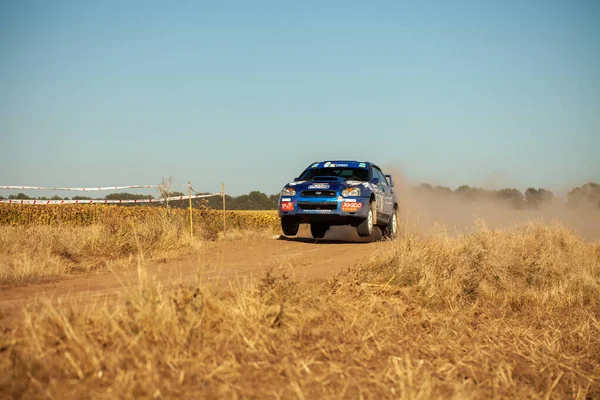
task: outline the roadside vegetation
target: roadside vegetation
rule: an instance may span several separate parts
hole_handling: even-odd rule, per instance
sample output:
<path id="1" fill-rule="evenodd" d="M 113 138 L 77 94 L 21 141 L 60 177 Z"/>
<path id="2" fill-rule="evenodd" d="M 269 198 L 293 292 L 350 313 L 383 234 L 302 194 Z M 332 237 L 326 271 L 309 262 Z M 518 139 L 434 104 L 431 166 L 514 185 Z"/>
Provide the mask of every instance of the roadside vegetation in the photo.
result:
<path id="1" fill-rule="evenodd" d="M 588 399 L 600 397 L 600 243 L 587 242 L 564 227 L 531 224 L 512 230 L 489 230 L 481 223 L 477 232 L 450 236 L 442 231 L 424 238 L 408 234 L 382 248 L 355 267 L 326 281 L 304 282 L 289 276 L 266 275 L 260 282 L 241 281 L 219 291 L 199 283 L 167 288 L 145 278 L 123 298 L 79 304 L 59 301 L 30 304 L 18 323 L 6 327 L 0 334 L 0 393 L 13 398 L 149 397 L 228 398 L 379 398 L 425 399 L 432 398 L 565 398 Z"/>
<path id="2" fill-rule="evenodd" d="M 40 206 L 0 204 L 0 284 L 22 284 L 68 278 L 81 273 L 111 269 L 134 268 L 139 258 L 162 262 L 166 262 L 199 250 L 202 242 L 209 240 L 233 240 L 248 237 L 272 237 L 279 228 L 279 220 L 276 214 L 269 212 L 226 212 L 227 235 L 223 233 L 223 213 L 210 210 L 195 209 L 193 213 L 194 235 L 190 235 L 189 210 L 149 207 L 125 207 L 101 205 L 48 205 Z"/>

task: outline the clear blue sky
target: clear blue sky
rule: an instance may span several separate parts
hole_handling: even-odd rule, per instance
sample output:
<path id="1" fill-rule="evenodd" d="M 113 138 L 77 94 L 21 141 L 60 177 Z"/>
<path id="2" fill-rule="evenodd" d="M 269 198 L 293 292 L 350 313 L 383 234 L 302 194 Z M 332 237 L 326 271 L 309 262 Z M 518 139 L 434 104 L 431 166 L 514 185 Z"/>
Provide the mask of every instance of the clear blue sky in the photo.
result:
<path id="1" fill-rule="evenodd" d="M 600 178 L 600 1 L 273 1 L 96 1 L 4 0 L 0 2 L 0 185 L 87 186 L 158 183 L 162 176 L 173 176 L 180 184 L 190 180 L 198 190 L 216 191 L 223 180 L 232 195 L 255 189 L 275 193 L 312 161 L 337 158 L 367 160 L 401 169 L 412 179 L 455 187 L 460 184 L 560 188 Z"/>

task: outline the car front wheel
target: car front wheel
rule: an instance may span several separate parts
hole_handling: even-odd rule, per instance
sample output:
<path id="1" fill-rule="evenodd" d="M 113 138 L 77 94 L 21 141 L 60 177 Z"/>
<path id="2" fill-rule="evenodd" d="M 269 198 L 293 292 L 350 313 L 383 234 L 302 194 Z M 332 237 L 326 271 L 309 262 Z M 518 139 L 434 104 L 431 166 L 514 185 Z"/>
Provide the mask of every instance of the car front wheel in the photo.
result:
<path id="1" fill-rule="evenodd" d="M 298 232 L 299 228 L 299 224 L 298 222 L 294 220 L 289 218 L 283 217 L 281 221 L 282 230 L 285 236 L 295 236 Z"/>
<path id="2" fill-rule="evenodd" d="M 370 237 L 373 232 L 374 219 L 375 207 L 375 202 L 371 202 L 366 219 L 357 226 L 357 232 L 360 237 Z"/>

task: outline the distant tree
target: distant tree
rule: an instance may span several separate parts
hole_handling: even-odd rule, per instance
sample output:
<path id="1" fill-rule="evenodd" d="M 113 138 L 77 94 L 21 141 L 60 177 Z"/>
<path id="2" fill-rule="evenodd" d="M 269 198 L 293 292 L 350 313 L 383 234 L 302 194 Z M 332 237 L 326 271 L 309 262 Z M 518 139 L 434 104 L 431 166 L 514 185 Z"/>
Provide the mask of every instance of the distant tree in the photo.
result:
<path id="1" fill-rule="evenodd" d="M 59 197 L 61 196 L 55 195 L 51 197 L 51 200 L 63 200 L 63 198 Z"/>
<path id="2" fill-rule="evenodd" d="M 473 200 L 484 197 L 486 193 L 483 189 L 471 187 L 467 185 L 461 185 L 453 192 L 462 198 L 460 199 L 469 200 Z"/>
<path id="3" fill-rule="evenodd" d="M 184 196 L 186 195 L 182 192 L 177 191 L 173 192 L 171 194 L 172 197 L 182 196 Z"/>
<path id="4" fill-rule="evenodd" d="M 451 195 L 454 193 L 453 192 L 449 187 L 443 186 L 439 186 L 439 185 L 434 188 L 434 194 L 437 196 L 444 196 Z"/>
<path id="5" fill-rule="evenodd" d="M 524 198 L 522 193 L 518 189 L 510 188 L 505 188 L 496 192 L 496 198 L 500 200 L 505 201 L 512 205 L 514 208 L 521 209 L 524 207 Z"/>
<path id="6" fill-rule="evenodd" d="M 130 200 L 149 199 L 147 198 L 153 199 L 153 196 L 146 194 L 135 194 L 123 192 L 121 193 L 113 193 L 106 196 L 105 197 L 106 200 Z"/>
<path id="7" fill-rule="evenodd" d="M 271 202 L 266 194 L 258 191 L 253 191 L 246 195 L 242 195 L 236 198 L 234 202 L 237 209 L 254 210 L 259 210 L 268 209 L 272 208 Z"/>
<path id="8" fill-rule="evenodd" d="M 215 209 L 222 209 L 222 197 L 220 196 L 212 196 L 206 198 L 206 205 L 208 208 Z M 233 197 L 228 195 L 225 195 L 226 204 L 228 209 L 234 209 L 230 207 L 232 207 Z"/>
<path id="9" fill-rule="evenodd" d="M 248 194 L 246 194 L 235 197 L 229 195 L 225 195 L 226 207 L 229 210 L 269 210 L 276 209 L 278 204 L 279 196 L 278 194 L 268 195 L 258 191 L 253 191 Z M 207 208 L 216 209 L 222 209 L 222 199 L 219 195 L 207 198 L 204 204 Z"/>
<path id="10" fill-rule="evenodd" d="M 576 207 L 585 203 L 593 204 L 600 207 L 600 185 L 594 182 L 589 182 L 580 187 L 576 187 L 568 193 L 568 204 L 572 207 Z"/>
<path id="11" fill-rule="evenodd" d="M 538 195 L 541 201 L 544 202 L 548 202 L 554 200 L 555 196 L 551 191 L 541 188 L 539 189 L 538 190 Z"/>
<path id="12" fill-rule="evenodd" d="M 525 203 L 528 208 L 537 208 L 542 204 L 554 200 L 554 194 L 550 191 L 543 189 L 528 188 L 525 192 L 524 197 Z"/>
<path id="13" fill-rule="evenodd" d="M 450 188 L 443 186 L 433 186 L 427 183 L 423 183 L 413 188 L 413 192 L 414 191 L 418 194 L 427 194 L 437 196 L 441 196 L 450 195 L 454 192 Z"/>
<path id="14" fill-rule="evenodd" d="M 31 199 L 31 198 L 23 193 L 19 193 L 15 196 L 16 195 L 9 195 L 9 199 L 27 200 Z"/>

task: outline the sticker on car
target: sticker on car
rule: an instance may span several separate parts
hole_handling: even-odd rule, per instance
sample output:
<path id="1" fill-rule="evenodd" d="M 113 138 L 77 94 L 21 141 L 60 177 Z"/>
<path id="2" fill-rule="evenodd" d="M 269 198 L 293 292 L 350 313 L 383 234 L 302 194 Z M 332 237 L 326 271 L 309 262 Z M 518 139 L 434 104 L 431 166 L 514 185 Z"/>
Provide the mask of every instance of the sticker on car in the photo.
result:
<path id="1" fill-rule="evenodd" d="M 356 212 L 362 208 L 362 203 L 358 202 L 343 202 L 341 206 L 343 212 Z"/>

